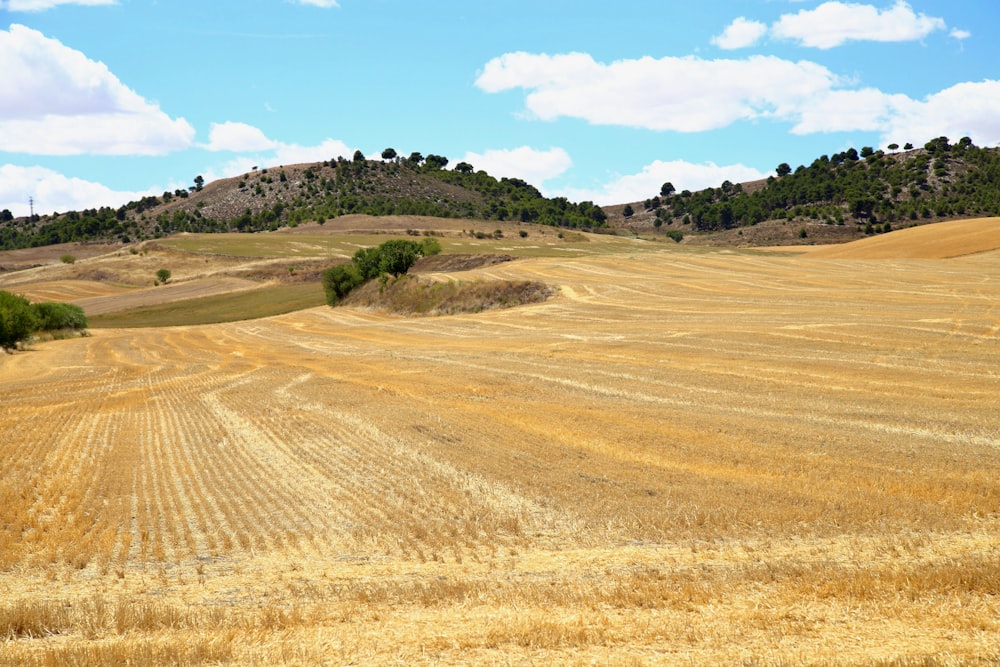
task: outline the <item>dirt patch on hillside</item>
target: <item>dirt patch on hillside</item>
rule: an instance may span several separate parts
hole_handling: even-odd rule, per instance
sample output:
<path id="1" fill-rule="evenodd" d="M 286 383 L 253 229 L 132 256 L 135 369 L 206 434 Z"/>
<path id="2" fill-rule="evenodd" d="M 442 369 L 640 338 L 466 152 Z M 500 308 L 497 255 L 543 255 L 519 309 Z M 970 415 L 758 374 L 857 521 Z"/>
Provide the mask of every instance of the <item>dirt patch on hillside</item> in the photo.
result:
<path id="1" fill-rule="evenodd" d="M 416 273 L 451 272 L 466 271 L 513 261 L 514 257 L 510 255 L 482 255 L 460 254 L 449 254 L 447 255 L 437 255 L 421 258 L 416 263 L 410 271 Z"/>
<path id="2" fill-rule="evenodd" d="M 517 280 L 433 281 L 407 275 L 389 283 L 384 287 L 375 279 L 354 292 L 344 301 L 344 305 L 368 307 L 405 315 L 447 315 L 463 313 L 476 313 L 489 310 L 501 309 L 542 302 L 548 299 L 554 292 L 552 288 L 539 281 Z"/>

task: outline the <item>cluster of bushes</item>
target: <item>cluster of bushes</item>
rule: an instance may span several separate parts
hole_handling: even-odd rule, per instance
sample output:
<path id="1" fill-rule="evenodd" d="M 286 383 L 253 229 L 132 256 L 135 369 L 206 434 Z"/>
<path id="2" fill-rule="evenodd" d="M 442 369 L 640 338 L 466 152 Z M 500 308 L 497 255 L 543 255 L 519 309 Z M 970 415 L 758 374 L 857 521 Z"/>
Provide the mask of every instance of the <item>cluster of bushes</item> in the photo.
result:
<path id="1" fill-rule="evenodd" d="M 429 237 L 420 242 L 398 239 L 388 241 L 376 247 L 364 248 L 357 251 L 350 263 L 336 265 L 323 272 L 322 283 L 328 304 L 335 307 L 353 290 L 366 282 L 378 277 L 385 283 L 390 275 L 397 278 L 407 272 L 420 257 L 438 254 L 441 250 L 440 242 L 433 238 Z"/>
<path id="2" fill-rule="evenodd" d="M 13 350 L 21 343 L 28 340 L 36 332 L 70 331 L 77 332 L 85 330 L 87 326 L 87 319 L 81 307 L 72 304 L 53 302 L 41 302 L 33 304 L 25 297 L 0 290 L 0 349 L 7 351 Z"/>

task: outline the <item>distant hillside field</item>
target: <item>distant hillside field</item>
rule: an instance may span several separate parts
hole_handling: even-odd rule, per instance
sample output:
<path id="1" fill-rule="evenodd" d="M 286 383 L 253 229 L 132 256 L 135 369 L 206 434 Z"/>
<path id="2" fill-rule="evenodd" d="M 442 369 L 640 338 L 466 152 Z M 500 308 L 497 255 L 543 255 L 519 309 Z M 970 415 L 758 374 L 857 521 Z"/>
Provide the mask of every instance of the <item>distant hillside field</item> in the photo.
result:
<path id="1" fill-rule="evenodd" d="M 821 247 L 809 251 L 809 256 L 819 258 L 880 259 L 937 259 L 957 257 L 992 251 L 1000 249 L 1000 217 L 968 220 L 959 220 L 899 230 L 887 235 L 868 238 L 842 245 Z"/>

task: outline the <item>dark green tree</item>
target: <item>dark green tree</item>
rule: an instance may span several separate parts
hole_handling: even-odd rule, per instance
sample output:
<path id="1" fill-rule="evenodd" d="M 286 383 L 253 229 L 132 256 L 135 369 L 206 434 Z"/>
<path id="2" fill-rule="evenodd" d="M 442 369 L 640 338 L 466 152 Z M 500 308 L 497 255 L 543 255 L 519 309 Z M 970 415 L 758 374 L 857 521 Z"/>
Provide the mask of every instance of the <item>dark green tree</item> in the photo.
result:
<path id="1" fill-rule="evenodd" d="M 425 159 L 425 165 L 430 169 L 442 169 L 447 165 L 449 161 L 446 157 L 432 154 L 429 154 Z"/>
<path id="2" fill-rule="evenodd" d="M 660 195 L 662 197 L 668 197 L 676 191 L 674 185 L 670 182 L 666 182 L 661 186 Z"/>
<path id="3" fill-rule="evenodd" d="M 201 175 L 197 175 L 194 179 L 194 191 L 201 191 L 204 186 L 204 177 Z"/>
<path id="4" fill-rule="evenodd" d="M 782 163 L 777 166 L 776 170 L 777 176 L 781 177 L 789 175 L 793 171 L 788 163 Z"/>
<path id="5" fill-rule="evenodd" d="M 0 291 L 0 349 L 7 351 L 15 349 L 17 345 L 29 339 L 31 335 L 38 327 L 38 320 L 34 310 L 28 300 L 22 296 L 13 294 L 5 291 Z"/>
<path id="6" fill-rule="evenodd" d="M 388 161 L 394 160 L 397 156 L 397 152 L 392 148 L 386 148 L 381 154 L 382 159 Z"/>
<path id="7" fill-rule="evenodd" d="M 364 162 L 365 158 L 364 154 L 359 150 L 356 150 L 353 155 L 353 161 L 357 163 Z"/>
<path id="8" fill-rule="evenodd" d="M 623 210 L 623 216 L 626 218 L 631 218 L 634 214 L 634 209 L 630 204 L 626 204 Z"/>
<path id="9" fill-rule="evenodd" d="M 455 171 L 466 174 L 472 173 L 474 171 L 474 167 L 469 163 L 464 161 L 459 163 L 455 166 Z"/>
<path id="10" fill-rule="evenodd" d="M 354 289 L 365 281 L 356 263 L 352 262 L 333 266 L 323 272 L 321 281 L 326 295 L 327 303 L 331 306 L 336 306 Z"/>

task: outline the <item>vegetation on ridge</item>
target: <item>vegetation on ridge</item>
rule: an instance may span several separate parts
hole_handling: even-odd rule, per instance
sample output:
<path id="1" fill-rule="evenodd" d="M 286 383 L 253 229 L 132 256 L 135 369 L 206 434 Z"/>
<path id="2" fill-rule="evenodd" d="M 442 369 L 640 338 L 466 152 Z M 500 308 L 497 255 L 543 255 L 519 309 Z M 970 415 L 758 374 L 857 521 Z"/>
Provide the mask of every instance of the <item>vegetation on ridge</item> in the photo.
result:
<path id="1" fill-rule="evenodd" d="M 384 161 L 367 160 L 358 153 L 352 161 L 341 158 L 321 163 L 264 169 L 206 185 L 200 175 L 191 188 L 135 201 L 116 209 L 107 207 L 57 215 L 15 219 L 8 211 L 0 212 L 0 249 L 12 249 L 78 241 L 113 240 L 127 242 L 157 238 L 180 232 L 251 232 L 271 230 L 312 221 L 319 222 L 347 214 L 390 215 L 423 215 L 436 217 L 529 222 L 560 227 L 590 229 L 605 226 L 605 211 L 591 202 L 573 203 L 564 198 L 547 199 L 533 186 L 518 178 L 495 178 L 463 161 L 453 170 L 444 169 L 448 162 L 444 156 L 415 154 L 401 159 L 388 149 L 383 154 L 395 156 Z"/>
<path id="2" fill-rule="evenodd" d="M 694 231 L 709 232 L 751 226 L 769 220 L 798 220 L 836 225 L 857 224 L 868 234 L 889 231 L 895 226 L 965 217 L 1000 215 L 1000 150 L 976 147 L 968 136 L 951 145 L 947 137 L 940 137 L 927 143 L 923 148 L 899 153 L 887 153 L 867 147 L 819 157 L 808 166 L 800 166 L 794 170 L 783 162 L 762 187 L 753 189 L 729 182 L 695 193 L 685 190 L 677 194 L 672 183 L 664 183 L 659 195 L 643 202 L 644 211 L 655 214 L 654 225 L 689 225 Z M 628 219 L 636 212 L 627 205 L 622 214 Z"/>

